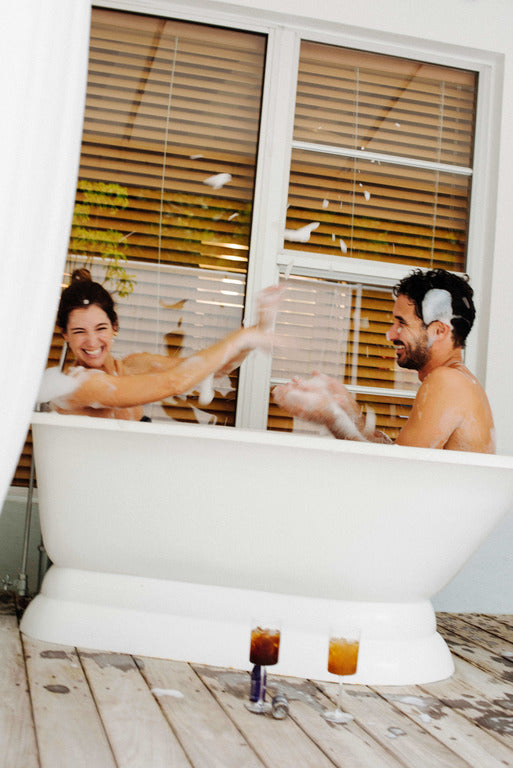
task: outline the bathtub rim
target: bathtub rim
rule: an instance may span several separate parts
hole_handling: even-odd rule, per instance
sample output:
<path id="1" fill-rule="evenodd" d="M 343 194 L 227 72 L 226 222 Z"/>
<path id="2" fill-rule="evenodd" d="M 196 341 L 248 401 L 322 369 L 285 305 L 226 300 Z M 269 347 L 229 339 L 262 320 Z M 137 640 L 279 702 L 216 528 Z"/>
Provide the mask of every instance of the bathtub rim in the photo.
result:
<path id="1" fill-rule="evenodd" d="M 219 425 L 204 425 L 173 421 L 142 422 L 92 417 L 84 415 L 67 415 L 54 412 L 36 412 L 32 414 L 31 425 L 36 426 L 105 430 L 115 432 L 128 432 L 178 436 L 186 438 L 214 439 L 259 444 L 271 443 L 285 447 L 329 451 L 343 454 L 350 453 L 373 456 L 392 457 L 414 461 L 442 462 L 459 465 L 489 466 L 513 470 L 513 456 L 504 454 L 489 454 L 406 446 L 382 443 L 365 443 L 348 440 L 338 440 L 328 435 L 319 435 L 307 433 L 295 433 L 267 430 L 253 430 L 248 428 Z"/>

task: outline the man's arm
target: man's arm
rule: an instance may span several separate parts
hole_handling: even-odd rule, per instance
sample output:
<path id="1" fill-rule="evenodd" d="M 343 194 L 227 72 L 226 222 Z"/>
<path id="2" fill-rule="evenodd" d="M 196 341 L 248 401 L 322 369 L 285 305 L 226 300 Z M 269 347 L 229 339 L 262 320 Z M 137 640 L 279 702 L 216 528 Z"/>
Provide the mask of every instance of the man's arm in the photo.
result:
<path id="1" fill-rule="evenodd" d="M 297 378 L 286 384 L 276 386 L 273 391 L 273 399 L 291 415 L 313 423 L 325 426 L 337 439 L 346 439 L 364 442 L 388 443 L 392 441 L 383 433 L 375 429 L 375 415 L 369 411 L 365 419 L 355 399 L 345 386 L 328 376 L 316 373 L 311 379 Z"/>
<path id="2" fill-rule="evenodd" d="M 396 439 L 397 444 L 410 446 L 432 448 L 444 448 L 449 439 L 464 420 L 466 399 L 461 376 L 458 372 L 442 366 L 432 371 L 425 379 L 418 391 L 409 418 Z"/>

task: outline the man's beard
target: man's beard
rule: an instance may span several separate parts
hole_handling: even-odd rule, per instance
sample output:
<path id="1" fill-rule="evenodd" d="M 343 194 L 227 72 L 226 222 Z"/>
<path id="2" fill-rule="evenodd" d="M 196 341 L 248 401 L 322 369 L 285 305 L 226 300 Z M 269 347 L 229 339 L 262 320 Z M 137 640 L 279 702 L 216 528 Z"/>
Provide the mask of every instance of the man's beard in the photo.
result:
<path id="1" fill-rule="evenodd" d="M 423 368 L 428 362 L 430 354 L 427 337 L 418 342 L 412 347 L 402 347 L 404 354 L 402 360 L 397 359 L 398 365 L 403 368 L 417 371 Z"/>

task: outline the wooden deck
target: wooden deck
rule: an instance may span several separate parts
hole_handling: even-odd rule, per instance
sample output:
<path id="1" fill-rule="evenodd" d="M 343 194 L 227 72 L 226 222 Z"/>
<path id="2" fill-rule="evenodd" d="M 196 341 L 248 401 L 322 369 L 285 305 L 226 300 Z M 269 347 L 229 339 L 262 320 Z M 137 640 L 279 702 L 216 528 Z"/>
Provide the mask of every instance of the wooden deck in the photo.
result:
<path id="1" fill-rule="evenodd" d="M 336 685 L 270 675 L 270 690 L 284 692 L 290 701 L 290 716 L 283 720 L 250 714 L 244 707 L 249 691 L 249 673 L 164 660 L 96 652 L 34 641 L 20 635 L 13 601 L 4 599 L 0 622 L 0 766 L 7 768 L 81 768 L 289 768 L 449 768 L 513 766 L 513 616 L 458 615 L 438 614 L 439 628 L 453 651 L 457 673 L 449 680 L 421 686 L 397 687 L 346 686 L 344 708 L 356 717 L 350 725 L 330 726 L 319 714 L 336 699 Z"/>

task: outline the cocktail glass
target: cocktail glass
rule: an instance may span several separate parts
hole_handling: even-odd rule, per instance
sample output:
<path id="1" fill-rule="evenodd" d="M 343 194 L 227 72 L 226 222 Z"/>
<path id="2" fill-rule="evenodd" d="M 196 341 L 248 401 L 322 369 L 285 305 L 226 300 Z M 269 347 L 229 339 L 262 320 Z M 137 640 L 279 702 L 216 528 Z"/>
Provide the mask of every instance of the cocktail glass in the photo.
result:
<path id="1" fill-rule="evenodd" d="M 250 649 L 250 663 L 260 666 L 260 679 L 259 696 L 257 701 L 251 701 L 246 704 L 247 709 L 258 714 L 265 714 L 271 712 L 271 705 L 265 701 L 267 673 L 266 672 L 267 667 L 278 663 L 281 631 L 279 622 L 274 621 L 269 623 L 252 622 Z"/>
<path id="2" fill-rule="evenodd" d="M 352 715 L 342 711 L 341 702 L 344 676 L 355 674 L 357 668 L 360 639 L 360 633 L 359 628 L 346 626 L 331 628 L 329 640 L 328 671 L 339 676 L 337 703 L 336 709 L 324 711 L 322 715 L 328 722 L 339 724 L 347 723 L 354 719 Z"/>

